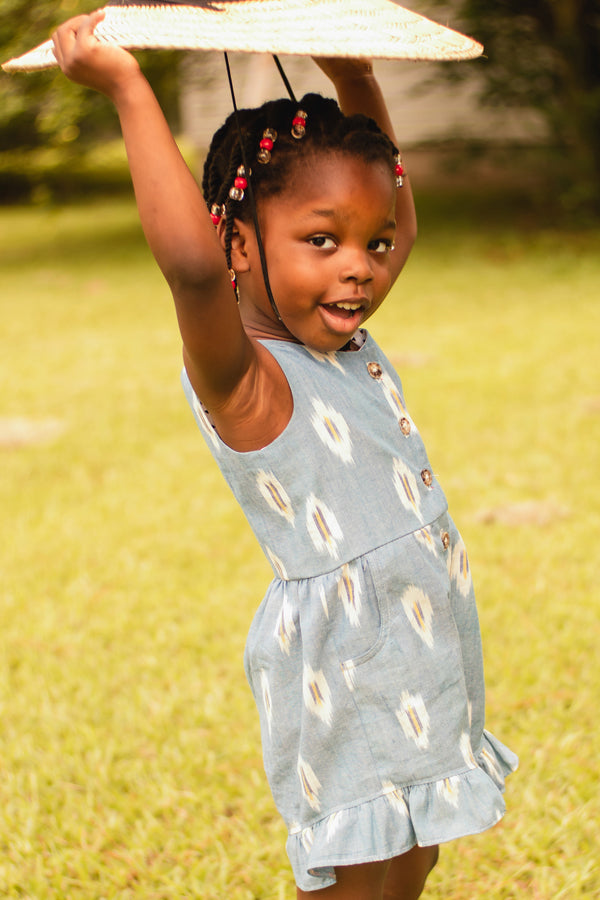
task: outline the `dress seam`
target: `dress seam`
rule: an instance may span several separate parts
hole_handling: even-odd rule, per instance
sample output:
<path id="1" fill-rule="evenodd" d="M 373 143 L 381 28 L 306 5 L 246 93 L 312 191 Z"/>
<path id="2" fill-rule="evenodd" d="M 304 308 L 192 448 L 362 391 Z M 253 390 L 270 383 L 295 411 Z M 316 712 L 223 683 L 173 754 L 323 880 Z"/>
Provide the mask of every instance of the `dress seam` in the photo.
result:
<path id="1" fill-rule="evenodd" d="M 331 816 L 345 811 L 357 809 L 373 803 L 378 800 L 386 798 L 393 791 L 385 790 L 361 799 L 354 803 L 340 806 L 330 810 L 326 815 L 312 821 L 304 827 L 299 829 L 288 830 L 288 835 L 293 836 L 301 835 L 305 831 L 313 828 L 328 820 Z M 473 766 L 464 766 L 459 769 L 435 778 L 430 778 L 419 781 L 400 783 L 393 783 L 394 789 L 403 790 L 409 790 L 416 787 L 426 787 L 443 781 L 449 778 L 458 777 L 479 770 L 489 778 L 489 774 L 479 765 Z"/>
<path id="2" fill-rule="evenodd" d="M 405 539 L 434 524 L 449 512 L 447 503 L 445 507 L 441 512 L 435 514 L 430 521 L 419 524 L 419 526 L 409 531 L 403 532 L 376 546 L 368 549 L 358 554 L 345 559 L 335 561 L 335 565 L 330 569 L 309 575 L 305 575 L 283 579 L 277 576 L 273 578 L 271 583 L 276 582 L 280 582 L 286 584 L 297 582 L 307 581 L 332 574 L 347 564 L 360 560 L 398 541 Z"/>

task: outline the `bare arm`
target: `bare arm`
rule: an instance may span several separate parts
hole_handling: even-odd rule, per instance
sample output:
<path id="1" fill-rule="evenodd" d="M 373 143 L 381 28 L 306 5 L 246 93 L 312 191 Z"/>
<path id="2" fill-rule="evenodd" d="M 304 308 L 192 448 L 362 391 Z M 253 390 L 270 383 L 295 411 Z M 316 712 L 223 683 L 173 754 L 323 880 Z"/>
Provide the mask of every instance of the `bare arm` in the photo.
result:
<path id="1" fill-rule="evenodd" d="M 113 102 L 119 115 L 141 222 L 150 247 L 173 293 L 188 366 L 194 386 L 206 402 L 217 405 L 226 401 L 247 370 L 253 356 L 251 345 L 243 329 L 229 280 L 223 251 L 199 188 L 181 155 L 158 103 L 135 58 L 125 50 L 99 43 L 92 32 L 104 14 L 100 11 L 88 16 L 77 17 L 59 28 L 54 38 L 56 57 L 63 71 L 72 80 L 102 92 Z"/>
<path id="2" fill-rule="evenodd" d="M 315 62 L 330 79 L 335 87 L 340 107 L 346 115 L 361 113 L 374 119 L 385 134 L 398 146 L 393 127 L 381 88 L 373 72 L 373 64 L 367 59 L 315 58 Z M 396 213 L 396 232 L 395 249 L 393 253 L 393 279 L 397 277 L 406 262 L 415 240 L 417 232 L 417 224 L 415 208 L 409 179 L 405 175 L 403 187 L 397 190 Z"/>

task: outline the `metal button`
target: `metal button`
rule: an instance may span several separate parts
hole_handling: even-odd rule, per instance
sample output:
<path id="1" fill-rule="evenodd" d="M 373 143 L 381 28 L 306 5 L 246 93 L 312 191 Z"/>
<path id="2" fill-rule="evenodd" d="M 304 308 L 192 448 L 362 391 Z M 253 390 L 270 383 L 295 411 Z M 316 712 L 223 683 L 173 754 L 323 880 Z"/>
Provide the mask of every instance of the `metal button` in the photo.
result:
<path id="1" fill-rule="evenodd" d="M 421 471 L 421 478 L 423 482 L 428 488 L 432 486 L 433 480 L 433 475 L 429 469 L 426 468 Z"/>
<path id="2" fill-rule="evenodd" d="M 370 376 L 375 379 L 380 379 L 382 375 L 382 369 L 379 363 L 375 362 L 370 362 L 366 365 Z"/>
<path id="3" fill-rule="evenodd" d="M 449 546 L 450 542 L 450 537 L 448 532 L 446 531 L 442 531 L 441 534 L 441 540 L 444 550 L 447 550 Z"/>
<path id="4" fill-rule="evenodd" d="M 406 417 L 402 417 L 399 421 L 400 428 L 402 432 L 406 436 L 410 435 L 411 430 L 411 426 L 410 422 Z"/>

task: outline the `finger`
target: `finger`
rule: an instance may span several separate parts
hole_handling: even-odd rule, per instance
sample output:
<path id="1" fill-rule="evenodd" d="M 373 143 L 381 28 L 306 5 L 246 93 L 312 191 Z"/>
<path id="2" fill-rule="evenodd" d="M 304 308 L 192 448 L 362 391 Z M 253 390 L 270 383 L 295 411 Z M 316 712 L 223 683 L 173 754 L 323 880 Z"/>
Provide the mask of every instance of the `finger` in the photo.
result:
<path id="1" fill-rule="evenodd" d="M 62 69 L 65 53 L 69 45 L 75 41 L 79 28 L 83 23 L 86 16 L 77 16 L 65 22 L 56 29 L 52 36 L 54 53 Z"/>
<path id="2" fill-rule="evenodd" d="M 65 23 L 58 27 L 52 35 L 53 48 L 55 57 L 61 66 L 64 58 L 65 46 L 69 39 L 73 40 L 74 33 L 68 23 Z"/>
<path id="3" fill-rule="evenodd" d="M 97 39 L 93 33 L 96 26 L 105 16 L 104 10 L 98 10 L 90 15 L 82 15 L 74 17 L 58 27 L 52 37 L 53 42 L 54 54 L 62 71 L 66 73 L 74 54 L 79 47 L 97 43 Z"/>
<path id="4" fill-rule="evenodd" d="M 102 8 L 89 15 L 79 15 L 68 20 L 56 29 L 53 36 L 54 43 L 62 47 L 65 42 L 85 39 L 92 36 L 95 28 L 105 16 L 105 12 Z"/>
<path id="5" fill-rule="evenodd" d="M 359 72 L 370 72 L 373 68 L 373 59 L 365 57 L 356 58 L 352 57 L 339 57 L 313 56 L 313 61 L 320 67 L 327 70 L 338 71 Z"/>
<path id="6" fill-rule="evenodd" d="M 105 9 L 99 9 L 84 17 L 84 21 L 79 28 L 78 34 L 83 38 L 94 36 L 94 31 L 97 26 L 105 17 Z"/>
<path id="7" fill-rule="evenodd" d="M 54 33 L 59 39 L 71 34 L 76 35 L 85 22 L 90 16 L 83 14 L 71 18 L 57 27 Z"/>

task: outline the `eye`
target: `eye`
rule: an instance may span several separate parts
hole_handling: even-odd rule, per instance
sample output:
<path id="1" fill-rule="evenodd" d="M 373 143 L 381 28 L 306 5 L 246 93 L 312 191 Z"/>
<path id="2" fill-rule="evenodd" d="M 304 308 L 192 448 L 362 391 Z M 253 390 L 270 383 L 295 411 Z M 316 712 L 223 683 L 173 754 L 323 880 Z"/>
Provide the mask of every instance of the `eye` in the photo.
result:
<path id="1" fill-rule="evenodd" d="M 328 250 L 335 249 L 336 243 L 334 239 L 326 235 L 316 235 L 309 238 L 309 243 L 313 246 L 322 249 Z"/>
<path id="2" fill-rule="evenodd" d="M 378 239 L 370 242 L 368 246 L 369 251 L 377 253 L 386 253 L 394 250 L 395 246 L 393 241 L 389 239 Z"/>

